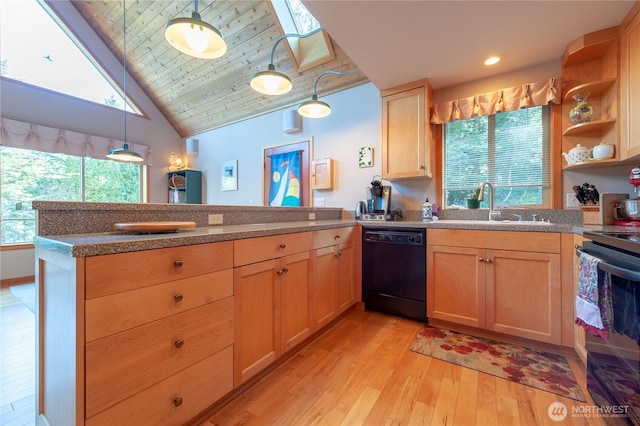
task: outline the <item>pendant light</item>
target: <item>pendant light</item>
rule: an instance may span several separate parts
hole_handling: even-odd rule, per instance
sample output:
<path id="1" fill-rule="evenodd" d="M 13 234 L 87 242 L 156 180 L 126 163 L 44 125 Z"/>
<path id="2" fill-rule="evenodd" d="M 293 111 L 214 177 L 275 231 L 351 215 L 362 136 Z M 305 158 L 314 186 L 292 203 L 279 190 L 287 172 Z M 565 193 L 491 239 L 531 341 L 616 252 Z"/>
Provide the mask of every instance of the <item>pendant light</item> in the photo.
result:
<path id="1" fill-rule="evenodd" d="M 110 150 L 106 157 L 110 159 L 122 162 L 141 162 L 144 160 L 140 154 L 132 150 L 130 150 L 127 141 L 127 110 L 126 71 L 126 61 L 127 63 L 126 54 L 126 0 L 123 0 L 123 58 L 123 89 L 124 111 L 124 142 L 122 148 Z"/>
<path id="2" fill-rule="evenodd" d="M 301 116 L 308 118 L 322 118 L 331 114 L 331 107 L 326 103 L 318 100 L 317 91 L 317 86 L 318 82 L 324 75 L 331 74 L 342 75 L 354 73 L 360 69 L 354 68 L 346 71 L 327 70 L 319 74 L 314 84 L 312 94 L 312 99 L 299 105 L 298 112 Z"/>
<path id="3" fill-rule="evenodd" d="M 170 20 L 167 24 L 165 30 L 165 37 L 172 46 L 181 52 L 194 57 L 204 59 L 214 59 L 223 56 L 227 50 L 227 45 L 218 29 L 203 21 L 198 11 L 198 0 L 195 0 L 195 9 L 190 18 L 183 17 Z"/>
<path id="4" fill-rule="evenodd" d="M 271 51 L 270 60 L 267 71 L 262 71 L 253 75 L 251 80 L 250 85 L 257 92 L 267 95 L 281 95 L 287 93 L 292 90 L 293 86 L 289 77 L 282 73 L 275 71 L 275 67 L 273 63 L 274 54 L 276 47 L 280 41 L 288 37 L 305 38 L 317 33 L 323 29 L 319 28 L 306 34 L 301 34 L 291 33 L 280 36 L 276 41 Z"/>

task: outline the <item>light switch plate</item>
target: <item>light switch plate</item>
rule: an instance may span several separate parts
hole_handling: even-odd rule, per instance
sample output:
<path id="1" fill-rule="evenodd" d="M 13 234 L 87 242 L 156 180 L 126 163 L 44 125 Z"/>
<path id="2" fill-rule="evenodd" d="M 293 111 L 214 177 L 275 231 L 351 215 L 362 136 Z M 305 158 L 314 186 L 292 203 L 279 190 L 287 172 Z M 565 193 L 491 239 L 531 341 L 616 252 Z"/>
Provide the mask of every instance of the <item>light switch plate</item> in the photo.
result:
<path id="1" fill-rule="evenodd" d="M 208 217 L 208 224 L 210 225 L 214 225 L 223 224 L 223 214 L 209 214 Z"/>

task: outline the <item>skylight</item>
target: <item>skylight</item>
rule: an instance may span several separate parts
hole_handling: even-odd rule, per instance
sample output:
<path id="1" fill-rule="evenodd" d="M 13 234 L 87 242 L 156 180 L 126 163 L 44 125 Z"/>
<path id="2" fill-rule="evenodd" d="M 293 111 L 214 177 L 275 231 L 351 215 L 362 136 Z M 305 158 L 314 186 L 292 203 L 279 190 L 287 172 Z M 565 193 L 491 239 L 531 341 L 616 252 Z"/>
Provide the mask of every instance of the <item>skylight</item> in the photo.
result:
<path id="1" fill-rule="evenodd" d="M 298 72 L 300 73 L 328 62 L 335 59 L 335 54 L 328 35 L 325 31 L 321 31 L 313 35 L 305 38 L 287 38 L 286 43 L 289 54 Z M 319 23 L 303 4 L 300 0 L 271 0 L 274 17 L 285 34 L 306 34 L 316 29 L 321 27 Z"/>
<path id="2" fill-rule="evenodd" d="M 308 33 L 320 27 L 319 22 L 315 18 L 301 2 L 300 0 L 285 0 L 288 7 L 297 30 L 298 34 L 303 34 Z"/>
<path id="3" fill-rule="evenodd" d="M 124 109 L 124 101 L 121 91 L 102 69 L 98 69 L 97 63 L 92 60 L 81 45 L 47 7 L 37 0 L 8 1 L 2 0 L 0 4 L 0 75 L 12 79 L 103 105 Z M 126 111 L 140 112 L 129 99 Z M 24 17 L 29 19 L 28 28 L 25 28 Z"/>

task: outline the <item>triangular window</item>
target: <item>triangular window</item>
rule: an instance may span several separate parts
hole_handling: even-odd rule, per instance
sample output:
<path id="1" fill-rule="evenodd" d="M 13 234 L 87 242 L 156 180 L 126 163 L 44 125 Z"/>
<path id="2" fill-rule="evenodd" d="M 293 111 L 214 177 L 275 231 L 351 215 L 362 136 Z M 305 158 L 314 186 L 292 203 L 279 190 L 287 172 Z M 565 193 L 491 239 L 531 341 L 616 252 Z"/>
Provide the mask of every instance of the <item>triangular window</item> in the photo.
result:
<path id="1" fill-rule="evenodd" d="M 123 92 L 82 45 L 46 5 L 36 0 L 23 0 L 19 1 L 1 1 L 0 6 L 0 75 L 15 80 L 100 104 L 124 110 L 124 101 Z M 141 113 L 128 98 L 126 111 Z"/>

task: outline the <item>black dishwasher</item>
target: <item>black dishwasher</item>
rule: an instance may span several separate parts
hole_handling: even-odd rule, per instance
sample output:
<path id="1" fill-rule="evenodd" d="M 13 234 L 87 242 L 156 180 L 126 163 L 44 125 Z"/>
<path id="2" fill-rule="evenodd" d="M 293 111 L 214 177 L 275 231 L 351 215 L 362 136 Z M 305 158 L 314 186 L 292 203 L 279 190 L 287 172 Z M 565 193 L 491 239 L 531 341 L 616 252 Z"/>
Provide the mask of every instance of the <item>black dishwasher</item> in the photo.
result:
<path id="1" fill-rule="evenodd" d="M 404 317 L 424 322 L 427 322 L 426 309 L 426 229 L 387 227 L 371 228 L 365 227 L 362 234 L 362 300 L 366 309 Z"/>

